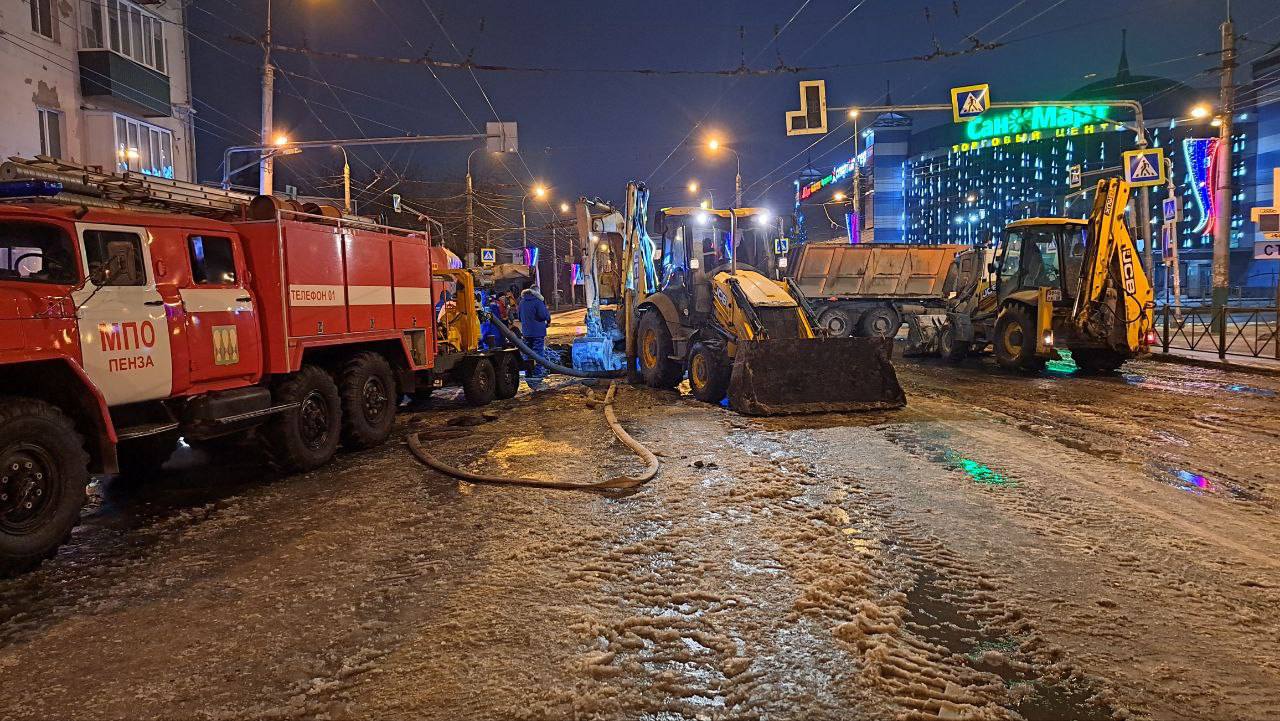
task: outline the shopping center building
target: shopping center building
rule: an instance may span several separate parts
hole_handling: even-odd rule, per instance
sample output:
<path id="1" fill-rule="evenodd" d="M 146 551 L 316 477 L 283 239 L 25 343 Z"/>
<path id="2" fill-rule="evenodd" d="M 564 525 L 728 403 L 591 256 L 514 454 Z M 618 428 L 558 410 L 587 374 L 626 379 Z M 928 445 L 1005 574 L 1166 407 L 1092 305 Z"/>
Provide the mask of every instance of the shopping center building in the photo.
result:
<path id="1" fill-rule="evenodd" d="M 853 242 L 974 243 L 996 238 L 1007 221 L 1036 216 L 1084 217 L 1092 206 L 1092 187 L 1100 179 L 1120 175 L 1122 152 L 1138 147 L 1130 110 L 1096 104 L 1101 100 L 1141 100 L 1149 143 L 1172 161 L 1174 185 L 1183 217 L 1176 229 L 1184 295 L 1206 297 L 1211 289 L 1212 235 L 1217 202 L 1209 173 L 1219 134 L 1210 117 L 1192 119 L 1189 110 L 1199 103 L 1216 103 L 1216 88 L 1196 89 L 1170 79 L 1131 74 L 1123 48 L 1116 76 L 1087 85 L 1060 99 L 1080 103 L 1069 107 L 1049 106 L 990 111 L 966 124 L 945 123 L 917 131 L 915 121 L 936 122 L 937 115 L 913 117 L 896 113 L 879 117 L 862 132 L 862 153 L 824 174 L 809 170 L 796 181 L 798 211 L 808 240 L 847 238 Z M 1275 261 L 1253 261 L 1253 243 L 1258 232 L 1249 219 L 1251 207 L 1272 204 L 1272 168 L 1280 167 L 1280 102 L 1267 103 L 1266 97 L 1280 89 L 1280 51 L 1280 47 L 1252 64 L 1250 83 L 1239 93 L 1245 101 L 1236 111 L 1232 142 L 1231 283 L 1236 294 L 1271 298 L 1276 284 Z M 1161 203 L 1168 191 L 1162 186 L 1151 191 L 1151 232 L 1157 264 L 1161 259 Z M 836 193 L 851 198 L 854 165 L 860 170 L 861 218 L 852 213 L 852 201 L 833 203 Z M 1069 169 L 1080 165 L 1081 187 L 1070 186 Z M 1162 272 L 1155 279 L 1163 289 Z"/>

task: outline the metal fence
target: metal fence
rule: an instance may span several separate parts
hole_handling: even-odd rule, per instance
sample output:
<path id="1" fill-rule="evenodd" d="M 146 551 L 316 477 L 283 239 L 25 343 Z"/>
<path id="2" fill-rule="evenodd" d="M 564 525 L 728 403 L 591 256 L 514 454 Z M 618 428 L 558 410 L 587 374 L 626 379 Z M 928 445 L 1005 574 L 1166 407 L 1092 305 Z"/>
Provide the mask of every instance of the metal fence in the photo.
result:
<path id="1" fill-rule="evenodd" d="M 1231 356 L 1280 359 L 1280 324 L 1275 306 L 1231 306 L 1215 309 L 1211 306 L 1184 306 L 1179 309 L 1170 304 L 1157 308 L 1157 331 L 1161 334 L 1160 344 L 1166 354 L 1172 349 L 1215 353 L 1221 359 Z"/>

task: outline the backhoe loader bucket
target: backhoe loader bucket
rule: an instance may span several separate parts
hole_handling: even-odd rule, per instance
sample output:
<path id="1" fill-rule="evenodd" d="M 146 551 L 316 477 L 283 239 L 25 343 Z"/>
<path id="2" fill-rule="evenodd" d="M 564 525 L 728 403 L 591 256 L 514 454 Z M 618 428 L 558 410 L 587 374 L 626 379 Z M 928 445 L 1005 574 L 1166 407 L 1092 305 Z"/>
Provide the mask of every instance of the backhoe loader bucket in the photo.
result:
<path id="1" fill-rule="evenodd" d="M 744 342 L 737 348 L 728 393 L 730 409 L 746 415 L 772 415 L 893 409 L 905 406 L 906 399 L 890 360 L 893 341 L 887 338 L 820 337 L 816 338 L 755 340 Z"/>

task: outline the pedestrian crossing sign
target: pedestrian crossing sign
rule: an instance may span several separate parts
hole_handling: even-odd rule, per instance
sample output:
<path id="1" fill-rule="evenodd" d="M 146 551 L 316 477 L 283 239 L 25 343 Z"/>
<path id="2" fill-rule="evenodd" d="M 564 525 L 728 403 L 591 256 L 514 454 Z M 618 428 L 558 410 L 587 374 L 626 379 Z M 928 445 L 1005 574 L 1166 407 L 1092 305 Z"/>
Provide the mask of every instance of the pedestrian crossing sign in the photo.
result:
<path id="1" fill-rule="evenodd" d="M 784 237 L 782 238 L 776 238 L 774 241 L 774 249 L 776 254 L 783 255 L 789 252 L 789 239 Z"/>
<path id="2" fill-rule="evenodd" d="M 1164 158 L 1161 148 L 1150 148 L 1123 152 L 1123 156 L 1126 182 L 1135 187 L 1164 185 L 1166 181 Z"/>
<path id="3" fill-rule="evenodd" d="M 492 267 L 496 262 L 496 249 L 492 248 L 481 248 L 481 262 L 484 267 Z"/>
<path id="4" fill-rule="evenodd" d="M 990 97 L 989 84 L 982 84 L 951 88 L 951 100 L 954 122 L 959 123 L 967 122 L 987 111 L 990 106 Z"/>

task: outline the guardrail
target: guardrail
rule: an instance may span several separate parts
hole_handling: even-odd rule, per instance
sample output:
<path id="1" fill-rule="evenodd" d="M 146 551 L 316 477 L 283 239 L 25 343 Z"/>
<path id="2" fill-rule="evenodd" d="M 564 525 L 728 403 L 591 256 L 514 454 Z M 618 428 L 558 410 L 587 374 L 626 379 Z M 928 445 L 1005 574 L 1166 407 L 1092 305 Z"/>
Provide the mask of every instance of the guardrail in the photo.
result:
<path id="1" fill-rule="evenodd" d="M 1168 353 L 1172 349 L 1216 353 L 1223 361 L 1228 356 L 1280 359 L 1280 320 L 1275 306 L 1229 306 L 1215 309 L 1211 306 L 1183 306 L 1179 308 L 1169 305 L 1157 308 L 1157 327 L 1163 352 Z"/>

